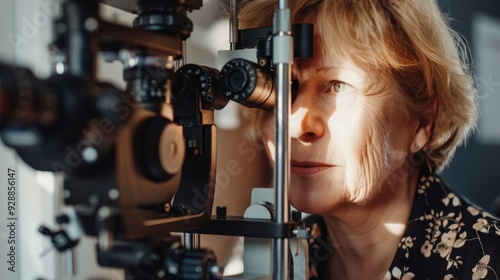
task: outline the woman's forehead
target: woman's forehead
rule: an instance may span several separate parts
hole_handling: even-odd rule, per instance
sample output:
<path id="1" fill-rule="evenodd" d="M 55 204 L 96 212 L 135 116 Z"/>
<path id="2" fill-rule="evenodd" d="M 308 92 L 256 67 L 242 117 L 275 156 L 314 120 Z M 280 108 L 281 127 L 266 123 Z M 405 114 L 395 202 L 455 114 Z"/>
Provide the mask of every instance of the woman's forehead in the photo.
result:
<path id="1" fill-rule="evenodd" d="M 306 58 L 296 59 L 292 67 L 292 74 L 299 79 L 308 79 L 309 77 L 313 77 L 320 74 L 337 75 L 349 73 L 354 76 L 360 79 L 366 78 L 368 74 L 365 70 L 355 64 L 351 59 L 344 57 L 338 57 L 333 51 L 329 57 L 327 49 L 325 53 L 317 51 L 312 58 Z"/>
<path id="2" fill-rule="evenodd" d="M 294 80 L 298 80 L 299 83 L 308 83 L 314 81 L 321 83 L 328 82 L 335 80 L 343 82 L 348 84 L 367 94 L 373 94 L 385 91 L 394 84 L 394 80 L 385 75 L 379 71 L 364 69 L 356 64 L 352 59 L 339 57 L 334 55 L 328 57 L 318 54 L 312 58 L 304 59 L 296 59 L 292 67 L 292 75 Z"/>
<path id="3" fill-rule="evenodd" d="M 359 61 L 359 57 L 351 57 L 356 56 L 355 52 L 342 49 L 349 45 L 338 40 L 342 40 L 342 36 L 334 36 L 335 40 L 329 37 L 325 39 L 316 21 L 316 17 L 311 23 L 315 25 L 314 29 L 313 54 L 313 58 L 305 58 L 295 59 L 292 68 L 292 74 L 294 78 L 300 81 L 305 81 L 312 77 L 318 77 L 319 74 L 324 74 L 323 76 L 337 79 L 365 88 L 369 87 L 373 84 L 382 82 L 386 83 L 390 83 L 384 75 L 380 71 L 375 71 L 366 65 L 361 66 L 355 61 Z"/>
<path id="4" fill-rule="evenodd" d="M 316 67 L 331 67 L 335 66 L 337 67 L 341 65 L 353 64 L 353 60 L 346 56 L 337 48 L 335 44 L 330 44 L 326 43 L 321 33 L 315 27 L 314 36 L 313 42 L 310 43 L 313 44 L 313 58 L 304 58 L 296 59 L 295 62 L 299 68 Z"/>

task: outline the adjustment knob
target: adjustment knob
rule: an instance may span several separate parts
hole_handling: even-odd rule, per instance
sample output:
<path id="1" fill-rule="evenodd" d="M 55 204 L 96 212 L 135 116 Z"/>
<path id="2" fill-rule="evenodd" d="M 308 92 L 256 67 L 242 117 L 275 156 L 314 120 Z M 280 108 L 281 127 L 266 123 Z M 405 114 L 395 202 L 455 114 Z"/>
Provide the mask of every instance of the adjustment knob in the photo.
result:
<path id="1" fill-rule="evenodd" d="M 230 99 L 220 95 L 218 89 L 219 71 L 215 69 L 203 66 L 192 64 L 187 64 L 179 68 L 176 74 L 176 78 L 174 87 L 174 91 L 176 95 L 190 94 L 191 91 L 198 90 L 202 98 L 202 104 L 204 109 L 214 109 L 219 110 L 225 107 Z"/>
<path id="2" fill-rule="evenodd" d="M 168 180 L 174 175 L 181 171 L 184 162 L 185 152 L 185 148 L 184 137 L 182 127 L 162 117 L 156 117 L 147 120 L 142 124 L 142 128 L 139 133 L 142 137 L 142 146 L 138 151 L 138 157 L 143 159 L 141 164 L 146 175 L 151 179 L 157 182 L 162 182 Z"/>
<path id="3" fill-rule="evenodd" d="M 182 259 L 179 266 L 180 269 L 179 274 L 180 279 L 190 280 L 203 279 L 209 280 L 214 279 L 222 279 L 222 268 L 216 264 L 216 258 L 214 254 L 211 250 L 206 250 L 201 249 L 197 250 L 186 250 Z"/>

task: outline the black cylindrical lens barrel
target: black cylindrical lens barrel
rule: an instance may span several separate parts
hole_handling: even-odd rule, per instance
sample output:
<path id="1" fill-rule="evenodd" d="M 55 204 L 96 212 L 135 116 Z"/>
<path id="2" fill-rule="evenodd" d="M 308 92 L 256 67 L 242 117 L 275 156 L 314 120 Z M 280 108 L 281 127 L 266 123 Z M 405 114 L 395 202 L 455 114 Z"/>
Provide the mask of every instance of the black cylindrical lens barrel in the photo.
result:
<path id="1" fill-rule="evenodd" d="M 0 64 L 0 129 L 4 128 L 8 123 L 24 127 L 32 126 L 51 127 L 57 120 L 57 108 L 58 104 L 57 95 L 42 81 L 36 78 L 30 70 L 24 68 Z"/>
<path id="2" fill-rule="evenodd" d="M 262 69 L 258 67 L 258 65 L 250 61 L 242 59 L 233 59 L 224 65 L 220 73 L 221 89 L 222 93 L 228 98 L 247 107 L 253 108 L 257 108 L 265 110 L 273 110 L 275 101 L 274 83 L 273 76 Z"/>
<path id="3" fill-rule="evenodd" d="M 174 95 L 181 95 L 190 94 L 190 91 L 198 90 L 201 96 L 202 105 L 204 109 L 212 109 L 219 110 L 224 108 L 230 100 L 219 93 L 219 76 L 220 72 L 218 70 L 209 67 L 192 64 L 186 64 L 177 70 L 176 75 L 176 79 L 174 85 Z"/>

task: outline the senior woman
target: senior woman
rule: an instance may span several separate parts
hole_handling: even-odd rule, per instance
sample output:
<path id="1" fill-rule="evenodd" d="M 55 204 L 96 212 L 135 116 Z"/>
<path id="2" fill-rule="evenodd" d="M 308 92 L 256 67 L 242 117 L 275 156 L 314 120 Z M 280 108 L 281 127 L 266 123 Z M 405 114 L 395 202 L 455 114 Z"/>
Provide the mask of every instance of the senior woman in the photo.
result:
<path id="1" fill-rule="evenodd" d="M 290 119 L 291 151 L 291 178 L 290 201 L 293 206 L 306 213 L 316 214 L 311 218 L 310 277 L 317 279 L 500 279 L 500 220 L 484 211 L 445 186 L 437 174 L 447 165 L 459 144 L 463 143 L 475 125 L 478 113 L 473 82 L 465 60 L 463 44 L 451 30 L 434 0 L 291 0 L 290 5 L 293 23 L 313 23 L 315 27 L 314 58 L 295 60 L 292 70 L 293 79 L 298 81 L 298 90 L 293 93 Z M 271 26 L 276 0 L 253 0 L 243 3 L 239 16 L 241 27 Z M 273 129 L 273 113 L 259 112 L 257 119 L 261 138 L 272 161 L 274 146 L 272 133 L 263 133 Z"/>

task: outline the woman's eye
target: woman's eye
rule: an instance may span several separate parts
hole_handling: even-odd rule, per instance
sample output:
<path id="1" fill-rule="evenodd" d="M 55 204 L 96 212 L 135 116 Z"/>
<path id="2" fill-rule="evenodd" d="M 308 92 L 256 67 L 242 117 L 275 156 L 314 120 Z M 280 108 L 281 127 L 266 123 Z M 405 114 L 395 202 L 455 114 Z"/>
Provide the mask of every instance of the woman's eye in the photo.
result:
<path id="1" fill-rule="evenodd" d="M 330 91 L 333 92 L 340 93 L 344 91 L 346 89 L 347 85 L 346 83 L 339 81 L 334 81 L 330 82 Z"/>

